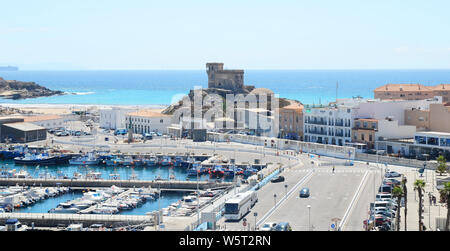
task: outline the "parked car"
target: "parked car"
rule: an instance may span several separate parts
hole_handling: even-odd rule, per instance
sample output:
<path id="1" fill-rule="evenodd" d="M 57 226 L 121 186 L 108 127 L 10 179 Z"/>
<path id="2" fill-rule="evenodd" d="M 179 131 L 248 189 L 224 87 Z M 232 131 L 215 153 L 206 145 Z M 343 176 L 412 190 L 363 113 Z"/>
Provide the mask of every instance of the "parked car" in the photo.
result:
<path id="1" fill-rule="evenodd" d="M 277 225 L 277 223 L 273 222 L 269 222 L 267 223 L 266 223 L 258 230 L 263 231 L 273 231 L 274 229 Z"/>
<path id="2" fill-rule="evenodd" d="M 387 178 L 383 180 L 383 184 L 388 185 L 394 186 L 398 186 L 401 185 L 401 181 L 397 180 L 398 179 Z"/>
<path id="3" fill-rule="evenodd" d="M 401 174 L 397 172 L 393 171 L 388 171 L 390 172 L 385 173 L 385 177 L 388 178 L 402 177 L 401 176 Z"/>
<path id="4" fill-rule="evenodd" d="M 285 180 L 284 176 L 276 176 L 278 177 L 274 177 L 271 181 L 273 183 L 275 183 L 284 182 Z"/>
<path id="5" fill-rule="evenodd" d="M 391 185 L 383 185 L 379 187 L 379 191 L 377 192 L 387 194 L 392 194 L 392 191 L 393 189 Z"/>
<path id="6" fill-rule="evenodd" d="M 392 199 L 392 194 L 377 194 L 376 196 L 376 200 L 381 200 L 379 201 L 388 200 Z"/>
<path id="7" fill-rule="evenodd" d="M 286 222 L 282 222 L 278 224 L 277 224 L 274 229 L 274 231 L 292 231 L 292 229 L 290 225 L 288 225 L 290 224 Z"/>
<path id="8" fill-rule="evenodd" d="M 301 199 L 302 198 L 306 198 L 310 196 L 310 192 L 309 188 L 302 188 L 299 195 Z"/>

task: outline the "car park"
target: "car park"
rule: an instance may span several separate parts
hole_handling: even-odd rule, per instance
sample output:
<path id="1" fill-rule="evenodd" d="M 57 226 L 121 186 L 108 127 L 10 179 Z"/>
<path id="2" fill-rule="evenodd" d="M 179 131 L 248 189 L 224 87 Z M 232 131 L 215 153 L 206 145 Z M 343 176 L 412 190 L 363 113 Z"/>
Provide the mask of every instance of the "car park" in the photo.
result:
<path id="1" fill-rule="evenodd" d="M 309 188 L 302 188 L 299 195 L 301 199 L 302 198 L 306 198 L 310 196 L 310 192 Z"/>
<path id="2" fill-rule="evenodd" d="M 274 229 L 277 225 L 277 223 L 273 222 L 266 222 L 268 223 L 264 223 L 264 225 L 258 230 L 263 231 L 273 231 Z"/>
<path id="3" fill-rule="evenodd" d="M 284 176 L 278 176 L 276 177 L 275 177 L 272 179 L 271 180 L 272 183 L 277 183 L 284 182 L 285 180 Z"/>

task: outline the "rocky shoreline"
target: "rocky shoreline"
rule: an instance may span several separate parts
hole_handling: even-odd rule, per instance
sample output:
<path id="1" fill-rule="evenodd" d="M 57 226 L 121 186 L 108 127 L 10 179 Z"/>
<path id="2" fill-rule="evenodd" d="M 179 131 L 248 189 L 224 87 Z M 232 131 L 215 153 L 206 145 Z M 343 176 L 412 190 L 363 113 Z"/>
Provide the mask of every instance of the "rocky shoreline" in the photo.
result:
<path id="1" fill-rule="evenodd" d="M 5 80 L 0 77 L 0 98 L 16 100 L 32 98 L 45 97 L 57 95 L 64 95 L 65 93 L 61 91 L 54 91 L 39 85 L 34 82 L 25 82 L 13 80 Z"/>

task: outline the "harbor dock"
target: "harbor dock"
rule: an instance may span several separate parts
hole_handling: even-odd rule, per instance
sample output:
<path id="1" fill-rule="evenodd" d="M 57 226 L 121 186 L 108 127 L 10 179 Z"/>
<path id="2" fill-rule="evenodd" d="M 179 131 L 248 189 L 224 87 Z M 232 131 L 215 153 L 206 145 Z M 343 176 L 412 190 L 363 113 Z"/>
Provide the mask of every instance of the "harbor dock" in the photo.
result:
<path id="1" fill-rule="evenodd" d="M 157 188 L 162 190 L 181 191 L 193 191 L 198 189 L 202 190 L 213 189 L 225 189 L 232 186 L 232 182 L 186 181 L 178 181 L 174 180 L 166 181 L 159 180 L 155 181 L 135 180 L 86 180 L 84 179 L 80 180 L 70 179 L 72 180 L 64 179 L 0 179 L 0 186 L 13 186 L 17 185 L 28 186 L 35 186 L 54 187 L 61 186 L 73 188 L 87 188 L 91 187 L 102 188 L 107 188 L 113 186 L 117 186 L 123 188 L 131 188 L 146 187 Z"/>

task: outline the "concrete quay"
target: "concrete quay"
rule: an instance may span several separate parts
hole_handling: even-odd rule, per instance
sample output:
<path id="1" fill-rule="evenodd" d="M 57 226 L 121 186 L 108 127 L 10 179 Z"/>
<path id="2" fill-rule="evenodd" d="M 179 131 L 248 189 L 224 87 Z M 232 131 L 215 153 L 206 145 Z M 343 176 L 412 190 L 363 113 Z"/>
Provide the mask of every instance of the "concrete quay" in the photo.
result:
<path id="1" fill-rule="evenodd" d="M 104 188 L 113 186 L 117 186 L 123 188 L 132 188 L 147 187 L 156 188 L 164 190 L 177 191 L 182 191 L 197 190 L 197 185 L 200 190 L 215 189 L 224 189 L 232 186 L 232 182 L 228 182 L 188 181 L 156 181 L 134 180 L 91 180 L 79 179 L 75 180 L 63 179 L 0 179 L 0 186 L 16 186 L 14 185 L 35 186 L 52 187 L 61 186 L 75 188 L 79 187 L 84 188 L 92 187 L 99 188 Z"/>
<path id="2" fill-rule="evenodd" d="M 106 227 L 114 227 L 130 225 L 138 225 L 142 224 L 149 225 L 154 225 L 154 215 L 136 216 L 138 215 L 113 215 L 71 214 L 59 214 L 37 213 L 0 213 L 0 225 L 4 225 L 7 219 L 18 219 L 23 224 L 30 226 L 33 224 L 37 227 L 56 227 L 59 225 L 63 225 L 67 226 L 71 224 L 79 223 L 83 223 L 84 226 L 89 226 L 95 224 L 102 224 Z"/>

